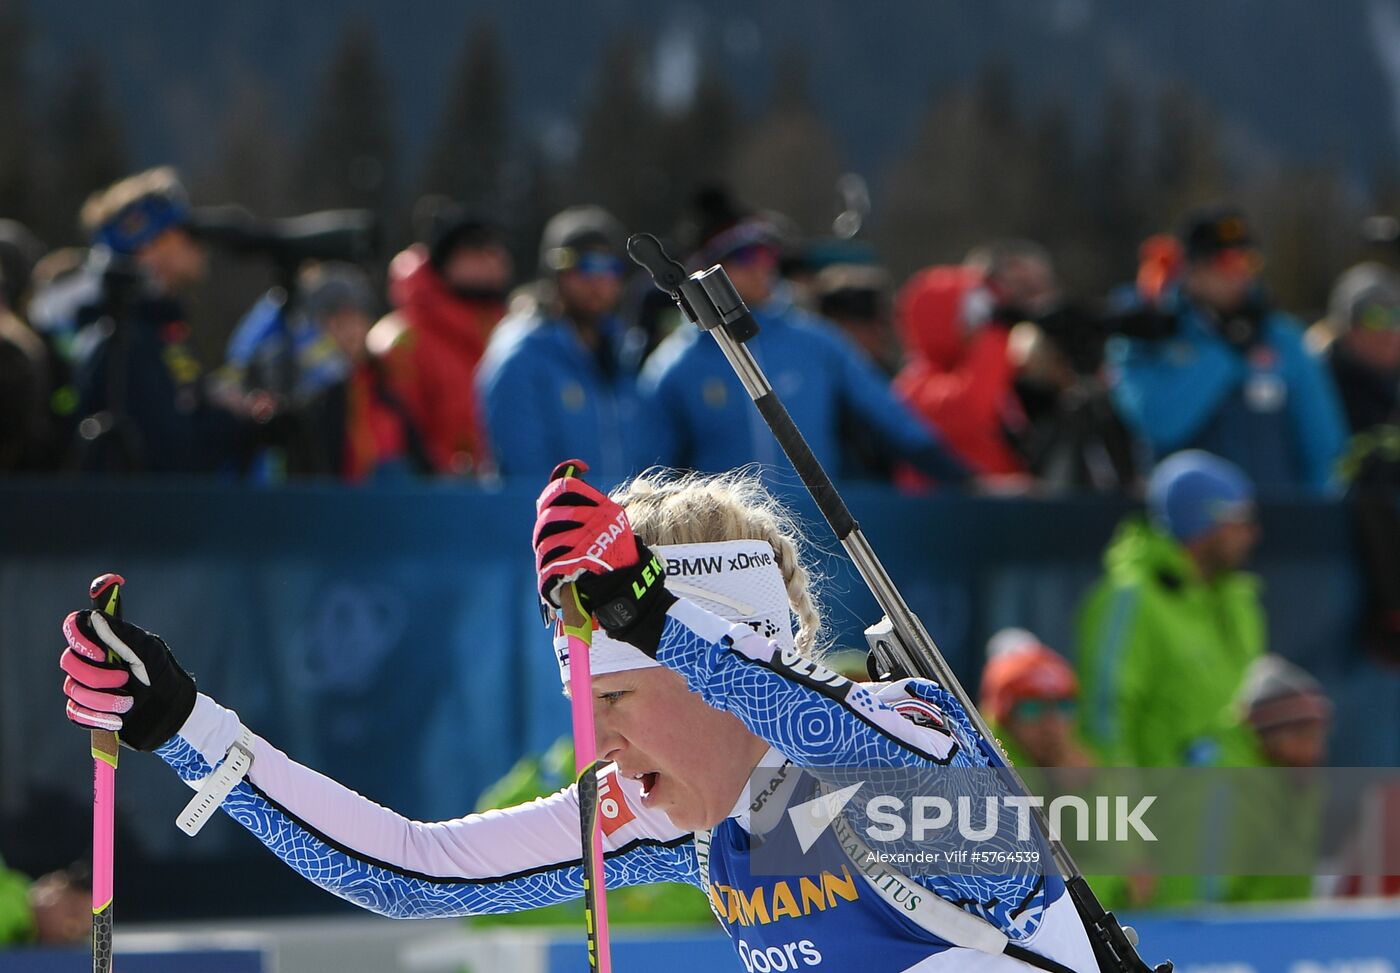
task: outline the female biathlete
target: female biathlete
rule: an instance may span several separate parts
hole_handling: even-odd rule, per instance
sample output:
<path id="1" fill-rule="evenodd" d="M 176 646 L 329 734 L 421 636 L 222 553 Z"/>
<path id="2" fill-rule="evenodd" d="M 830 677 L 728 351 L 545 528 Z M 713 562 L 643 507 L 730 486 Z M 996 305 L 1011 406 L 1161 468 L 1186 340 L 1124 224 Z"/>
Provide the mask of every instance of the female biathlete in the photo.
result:
<path id="1" fill-rule="evenodd" d="M 775 875 L 753 866 L 755 850 L 793 844 L 794 815 L 765 813 L 811 802 L 823 767 L 908 768 L 915 771 L 987 765 L 959 703 L 930 681 L 854 684 L 812 658 L 820 623 L 791 518 L 751 476 L 686 477 L 646 474 L 607 496 L 577 477 L 553 480 L 538 500 L 535 545 L 541 595 L 549 600 L 562 580 L 571 580 L 600 624 L 591 652 L 598 754 L 616 766 L 602 784 L 606 886 L 679 880 L 701 887 L 750 973 L 812 969 L 882 971 L 1094 971 L 1098 968 L 1081 924 L 1058 876 L 909 875 L 867 864 L 850 853 L 862 839 L 841 821 L 801 840 L 815 865 L 809 874 Z M 455 916 L 517 911 L 577 898 L 583 893 L 577 787 L 523 805 L 432 823 L 412 821 L 297 763 L 241 725 L 238 715 L 197 690 L 163 640 L 119 618 L 88 610 L 67 616 L 63 658 L 68 717 L 84 727 L 116 730 L 132 748 L 155 752 L 194 788 L 241 751 L 251 752 L 251 765 L 221 807 L 303 877 L 364 908 L 395 917 Z"/>

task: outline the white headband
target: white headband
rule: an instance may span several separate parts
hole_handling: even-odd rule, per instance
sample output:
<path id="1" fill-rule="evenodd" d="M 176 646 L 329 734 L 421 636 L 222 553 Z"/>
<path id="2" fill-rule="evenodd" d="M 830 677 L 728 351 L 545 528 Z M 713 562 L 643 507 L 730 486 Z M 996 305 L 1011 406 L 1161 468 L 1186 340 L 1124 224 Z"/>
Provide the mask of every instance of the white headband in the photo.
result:
<path id="1" fill-rule="evenodd" d="M 747 624 L 764 637 L 778 642 L 784 649 L 793 649 L 791 610 L 785 584 L 771 545 L 762 540 L 738 540 L 721 542 L 654 546 L 653 553 L 665 564 L 667 589 L 730 621 Z M 611 639 L 595 622 L 589 659 L 592 675 L 659 666 L 658 662 L 631 645 Z M 556 626 L 554 645 L 562 680 L 567 684 L 569 678 L 567 639 Z"/>

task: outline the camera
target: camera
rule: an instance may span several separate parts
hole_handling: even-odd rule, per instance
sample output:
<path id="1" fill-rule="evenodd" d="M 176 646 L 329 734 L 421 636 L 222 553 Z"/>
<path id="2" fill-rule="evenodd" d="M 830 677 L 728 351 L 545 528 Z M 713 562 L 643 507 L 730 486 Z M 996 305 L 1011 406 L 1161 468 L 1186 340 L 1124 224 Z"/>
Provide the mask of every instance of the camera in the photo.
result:
<path id="1" fill-rule="evenodd" d="M 1065 302 L 1033 320 L 1064 354 L 1074 372 L 1079 375 L 1092 375 L 1098 371 L 1103 361 L 1105 343 L 1110 336 L 1117 335 L 1147 340 L 1158 340 L 1170 337 L 1177 331 L 1175 318 L 1151 306 L 1142 306 L 1112 311 L 1082 303 Z"/>
<path id="2" fill-rule="evenodd" d="M 379 249 L 379 228 L 373 213 L 362 209 L 325 210 L 288 218 L 260 221 L 244 208 L 236 206 L 200 208 L 193 213 L 188 229 L 196 238 L 236 254 L 266 257 L 280 267 L 294 269 L 304 261 L 316 260 L 360 263 L 372 258 Z"/>

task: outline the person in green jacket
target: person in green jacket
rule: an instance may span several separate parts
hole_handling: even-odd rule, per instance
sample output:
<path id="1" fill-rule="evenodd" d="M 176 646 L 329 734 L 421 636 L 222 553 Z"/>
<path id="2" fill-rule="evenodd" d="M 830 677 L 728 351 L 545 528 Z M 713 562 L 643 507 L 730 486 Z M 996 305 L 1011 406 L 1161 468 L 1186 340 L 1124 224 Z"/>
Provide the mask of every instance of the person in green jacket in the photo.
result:
<path id="1" fill-rule="evenodd" d="M 27 876 L 7 868 L 3 859 L 0 859 L 0 949 L 30 943 L 35 939 L 35 918 L 29 903 L 30 882 Z"/>
<path id="2" fill-rule="evenodd" d="M 1258 537 L 1251 482 L 1236 465 L 1197 449 L 1168 456 L 1154 470 L 1148 483 L 1148 518 L 1133 517 L 1121 524 L 1105 555 L 1105 575 L 1088 594 L 1079 614 L 1077 664 L 1082 691 L 1081 729 L 1110 766 L 1175 767 L 1203 762 L 1198 751 L 1218 728 L 1219 714 L 1236 695 L 1248 665 L 1264 651 L 1266 631 L 1257 578 L 1241 570 Z"/>
<path id="3" fill-rule="evenodd" d="M 607 890 L 609 923 L 621 924 L 676 925 L 708 925 L 714 921 L 709 905 L 703 893 L 691 886 L 672 883 L 656 883 Z M 478 800 L 477 811 L 515 806 L 556 792 L 574 780 L 575 754 L 571 737 L 562 737 L 542 754 L 522 757 L 503 778 L 486 789 Z M 473 927 L 509 925 L 516 926 L 565 925 L 576 926 L 583 922 L 583 903 L 578 901 L 508 914 L 473 916 L 468 921 Z"/>

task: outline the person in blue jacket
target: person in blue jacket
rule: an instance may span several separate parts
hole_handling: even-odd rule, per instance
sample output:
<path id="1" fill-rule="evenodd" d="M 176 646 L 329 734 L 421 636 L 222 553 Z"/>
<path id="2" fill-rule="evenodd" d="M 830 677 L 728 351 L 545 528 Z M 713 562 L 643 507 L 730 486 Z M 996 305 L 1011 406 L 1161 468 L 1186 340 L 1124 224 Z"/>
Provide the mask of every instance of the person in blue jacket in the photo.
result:
<path id="1" fill-rule="evenodd" d="M 488 439 L 500 476 L 540 476 L 549 473 L 559 455 L 579 451 L 598 458 L 594 467 L 600 480 L 613 483 L 650 465 L 655 460 L 637 397 L 636 382 L 643 346 L 615 315 L 628 265 L 623 255 L 624 230 L 610 214 L 596 206 L 580 206 L 563 210 L 546 224 L 541 243 L 541 266 L 547 295 L 533 311 L 509 315 L 494 331 L 477 373 L 477 389 L 483 404 Z"/>
<path id="2" fill-rule="evenodd" d="M 1226 206 L 1200 210 L 1189 219 L 1181 235 L 1183 263 L 1178 281 L 1159 298 L 1159 311 L 1175 319 L 1175 333 L 1163 339 L 1114 338 L 1107 350 L 1115 401 L 1127 425 L 1141 438 L 1155 459 L 1189 447 L 1225 456 L 1240 466 L 1261 489 L 1302 488 L 1320 492 L 1331 486 L 1345 442 L 1345 422 L 1335 386 L 1324 365 L 1305 349 L 1300 322 L 1268 304 L 1257 279 L 1263 262 L 1247 220 L 1240 211 Z"/>
<path id="3" fill-rule="evenodd" d="M 721 263 L 758 322 L 760 333 L 747 344 L 821 463 L 836 476 L 853 474 L 855 465 L 844 453 L 839 431 L 843 417 L 854 420 L 888 456 L 908 463 L 942 483 L 962 483 L 969 472 L 941 443 L 936 435 L 895 398 L 886 379 L 864 353 L 833 324 L 794 306 L 790 292 L 778 279 L 779 250 L 774 230 L 753 218 L 739 223 L 710 240 L 700 255 L 705 265 Z M 687 326 L 670 335 L 647 361 L 640 384 L 651 422 L 655 423 L 662 463 L 705 472 L 720 472 L 756 462 L 767 469 L 786 462 L 776 441 L 756 411 L 718 346 L 711 338 Z"/>

